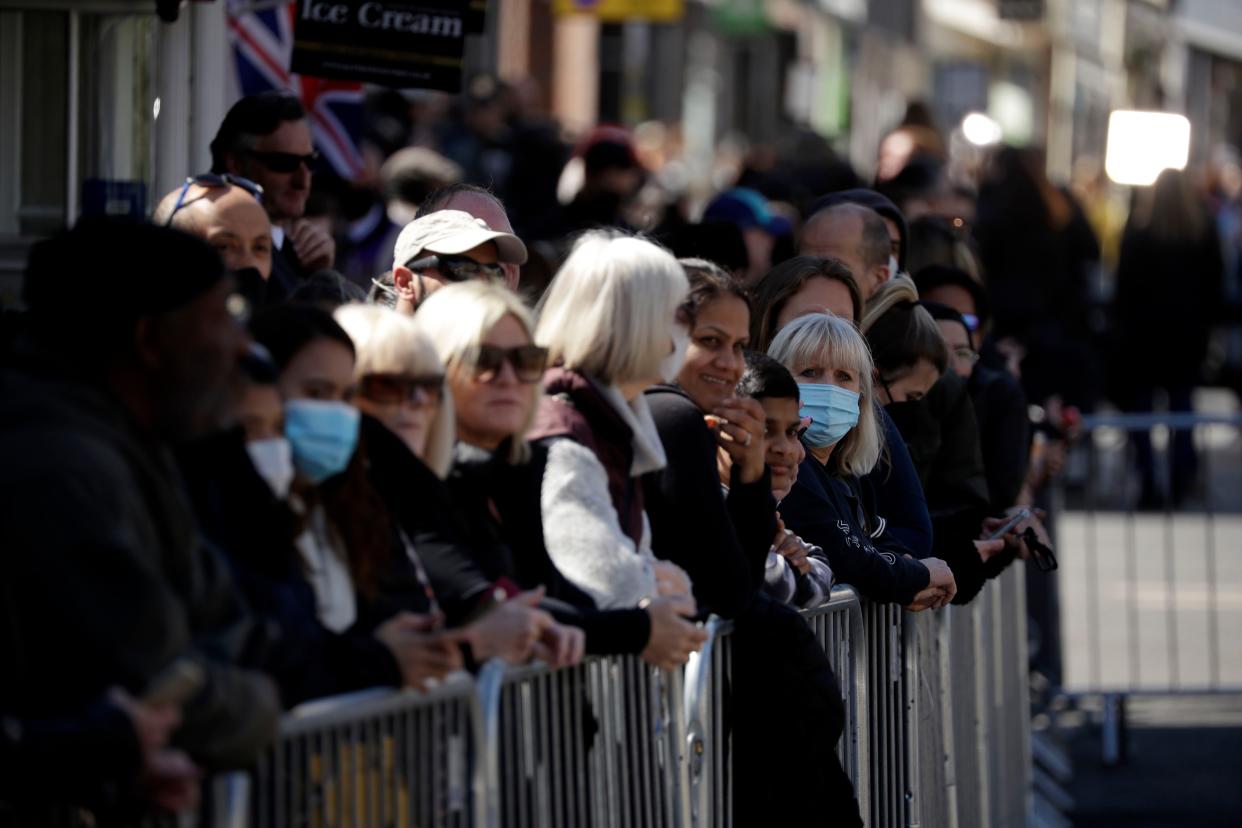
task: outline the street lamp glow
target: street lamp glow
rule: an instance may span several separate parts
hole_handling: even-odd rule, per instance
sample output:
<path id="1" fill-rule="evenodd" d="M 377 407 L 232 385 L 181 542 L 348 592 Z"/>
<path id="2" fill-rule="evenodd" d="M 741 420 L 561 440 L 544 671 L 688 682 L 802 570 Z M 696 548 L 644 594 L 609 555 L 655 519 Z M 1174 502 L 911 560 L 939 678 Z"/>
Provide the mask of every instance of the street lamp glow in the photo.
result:
<path id="1" fill-rule="evenodd" d="M 1116 110 L 1110 114 L 1105 161 L 1105 170 L 1109 178 L 1118 184 L 1144 186 L 1153 184 L 1161 171 L 1167 168 L 1183 170 L 1188 162 L 1191 124 L 1184 116 L 1172 113 Z"/>
<path id="2" fill-rule="evenodd" d="M 997 122 L 985 114 L 978 112 L 973 112 L 966 115 L 961 126 L 963 134 L 967 141 L 977 146 L 988 146 L 999 142 L 1002 137 L 1002 129 Z"/>

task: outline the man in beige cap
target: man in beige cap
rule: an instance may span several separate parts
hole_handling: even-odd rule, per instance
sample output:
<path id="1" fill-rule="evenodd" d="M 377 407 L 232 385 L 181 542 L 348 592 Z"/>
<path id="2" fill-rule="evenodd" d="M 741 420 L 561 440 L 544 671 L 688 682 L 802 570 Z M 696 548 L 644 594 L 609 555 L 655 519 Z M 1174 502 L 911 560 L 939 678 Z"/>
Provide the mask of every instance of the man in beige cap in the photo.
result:
<path id="1" fill-rule="evenodd" d="M 527 257 L 526 247 L 515 235 L 490 229 L 483 221 L 459 210 L 439 210 L 412 221 L 402 230 L 395 245 L 391 284 L 386 279 L 375 283 L 379 290 L 395 298 L 395 309 L 411 315 L 426 297 L 444 284 L 487 276 L 502 281 L 505 274 L 501 265 L 505 263 L 523 264 Z"/>

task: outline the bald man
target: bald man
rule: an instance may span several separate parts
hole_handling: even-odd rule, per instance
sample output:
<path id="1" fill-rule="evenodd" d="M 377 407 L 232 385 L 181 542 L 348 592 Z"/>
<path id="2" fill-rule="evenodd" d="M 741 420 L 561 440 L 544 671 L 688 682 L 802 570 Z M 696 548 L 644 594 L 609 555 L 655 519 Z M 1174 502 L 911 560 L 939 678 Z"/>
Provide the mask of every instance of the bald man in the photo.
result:
<path id="1" fill-rule="evenodd" d="M 212 186 L 197 183 L 189 185 L 182 196 L 183 186 L 175 189 L 162 198 L 152 217 L 153 224 L 171 226 L 207 241 L 222 257 L 227 268 L 232 271 L 256 270 L 264 282 L 268 281 L 272 270 L 272 227 L 267 213 L 256 197 L 249 191 L 236 185 Z"/>
<path id="2" fill-rule="evenodd" d="M 891 240 L 883 218 L 873 210 L 857 204 L 845 203 L 825 208 L 813 214 L 804 225 L 799 243 L 799 254 L 803 255 L 835 258 L 845 265 L 854 277 L 866 302 L 880 286 L 892 277 L 889 261 L 891 250 Z"/>

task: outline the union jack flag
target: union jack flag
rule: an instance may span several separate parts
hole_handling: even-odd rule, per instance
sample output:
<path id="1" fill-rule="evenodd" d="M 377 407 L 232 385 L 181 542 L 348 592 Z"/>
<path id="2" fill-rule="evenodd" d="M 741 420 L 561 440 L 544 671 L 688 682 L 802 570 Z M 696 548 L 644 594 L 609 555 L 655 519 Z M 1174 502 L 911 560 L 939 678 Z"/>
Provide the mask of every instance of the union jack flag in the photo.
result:
<path id="1" fill-rule="evenodd" d="M 265 8 L 251 0 L 229 0 L 226 13 L 238 84 L 238 98 L 272 89 L 286 89 L 299 98 L 307 111 L 315 146 L 340 177 L 352 181 L 361 178 L 364 172 L 364 160 L 359 143 L 363 120 L 363 84 L 355 82 L 335 81 L 293 74 L 289 70 L 294 42 L 295 1 Z"/>

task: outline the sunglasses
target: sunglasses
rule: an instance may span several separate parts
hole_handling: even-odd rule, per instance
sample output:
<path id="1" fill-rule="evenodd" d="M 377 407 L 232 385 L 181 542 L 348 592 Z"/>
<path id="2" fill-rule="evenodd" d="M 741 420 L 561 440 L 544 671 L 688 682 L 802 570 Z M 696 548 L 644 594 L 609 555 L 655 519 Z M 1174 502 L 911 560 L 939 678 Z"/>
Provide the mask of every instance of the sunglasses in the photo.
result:
<path id="1" fill-rule="evenodd" d="M 283 173 L 294 173 L 300 166 L 305 165 L 308 171 L 313 171 L 321 155 L 316 151 L 306 155 L 281 152 L 261 152 L 252 150 L 247 153 L 272 172 Z"/>
<path id="2" fill-rule="evenodd" d="M 971 348 L 963 346 L 955 349 L 954 352 L 955 357 L 971 364 L 972 365 L 980 359 L 980 355 Z"/>
<path id="3" fill-rule="evenodd" d="M 452 281 L 468 281 L 475 278 L 488 277 L 502 280 L 504 273 L 502 266 L 497 263 L 480 263 L 465 256 L 461 256 L 437 254 L 409 261 L 405 266 L 415 272 L 433 268 L 437 269 Z"/>
<path id="4" fill-rule="evenodd" d="M 395 374 L 369 374 L 362 378 L 358 391 L 364 398 L 381 405 L 393 405 L 407 403 L 417 405 L 438 402 L 441 397 L 444 379 L 443 375 L 412 376 Z"/>
<path id="5" fill-rule="evenodd" d="M 476 380 L 485 383 L 490 383 L 496 380 L 502 371 L 505 361 L 511 365 L 519 381 L 528 385 L 541 380 L 546 367 L 548 352 L 546 348 L 533 345 L 504 348 L 485 344 L 480 346 L 474 365 Z"/>
<path id="6" fill-rule="evenodd" d="M 179 210 L 188 205 L 185 199 L 191 186 L 197 185 L 210 189 L 223 188 L 231 186 L 236 186 L 248 191 L 261 205 L 263 201 L 263 190 L 262 186 L 246 178 L 229 174 L 204 173 L 199 175 L 187 177 L 179 193 L 173 208 L 165 222 L 165 226 L 171 226 L 173 218 Z"/>

